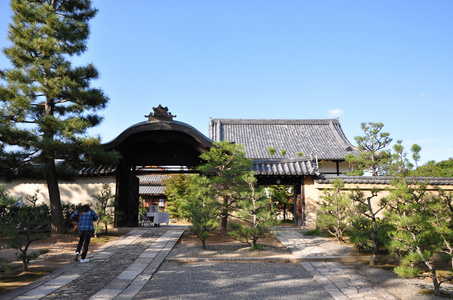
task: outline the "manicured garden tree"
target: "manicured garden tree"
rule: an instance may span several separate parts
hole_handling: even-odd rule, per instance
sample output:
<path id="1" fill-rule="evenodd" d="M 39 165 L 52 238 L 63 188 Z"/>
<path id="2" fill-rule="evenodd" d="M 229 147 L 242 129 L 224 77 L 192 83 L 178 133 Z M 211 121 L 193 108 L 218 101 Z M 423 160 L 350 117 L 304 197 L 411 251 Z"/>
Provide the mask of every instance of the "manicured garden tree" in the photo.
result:
<path id="1" fill-rule="evenodd" d="M 9 213 L 11 218 L 10 219 L 9 226 L 5 228 L 5 232 L 9 239 L 10 246 L 20 250 L 18 256 L 22 261 L 24 271 L 28 271 L 28 265 L 30 261 L 44 252 L 39 251 L 35 253 L 29 253 L 28 249 L 32 242 L 42 239 L 48 236 L 47 232 L 42 231 L 42 229 L 46 224 L 50 225 L 50 220 L 49 209 L 47 205 L 43 204 L 36 206 L 12 207 Z"/>
<path id="2" fill-rule="evenodd" d="M 0 185 L 0 206 L 3 207 L 10 207 L 14 205 L 16 202 L 18 200 L 12 197 L 7 193 L 2 185 Z"/>
<path id="3" fill-rule="evenodd" d="M 167 197 L 168 200 L 166 209 L 169 213 L 171 217 L 176 219 L 181 220 L 185 218 L 185 214 L 182 209 L 189 191 L 188 188 L 191 182 L 190 175 L 180 174 L 175 174 L 170 176 L 169 176 L 163 180 L 163 185 L 165 186 L 164 193 Z"/>
<path id="4" fill-rule="evenodd" d="M 390 223 L 395 229 L 390 232 L 391 243 L 389 247 L 390 251 L 398 253 L 401 258 L 399 267 L 395 268 L 395 272 L 402 277 L 407 277 L 416 276 L 421 272 L 417 265 L 421 263 L 429 269 L 434 291 L 436 295 L 440 295 L 440 286 L 443 281 L 438 281 L 436 268 L 432 258 L 436 254 L 442 251 L 443 246 L 442 239 L 436 224 L 438 216 L 436 212 L 439 208 L 439 197 L 436 197 L 426 191 L 426 183 L 409 176 L 413 166 L 408 160 L 400 140 L 394 147 L 393 161 L 391 169 L 394 179 L 391 184 L 390 193 L 387 199 L 388 206 L 386 213 Z"/>
<path id="5" fill-rule="evenodd" d="M 113 201 L 110 201 L 115 199 L 116 195 L 112 193 L 111 189 L 108 184 L 104 184 L 101 190 L 100 194 L 92 195 L 96 199 L 95 206 L 95 211 L 98 216 L 98 220 L 96 222 L 95 229 L 96 229 L 95 233 L 97 238 L 99 231 L 104 225 L 104 230 L 106 235 L 108 232 L 108 224 L 113 223 L 114 219 L 114 213 L 112 209 L 115 205 Z"/>
<path id="6" fill-rule="evenodd" d="M 23 270 L 28 272 L 28 265 L 30 261 L 46 251 L 47 250 L 41 250 L 37 252 L 31 253 L 28 251 L 32 242 L 42 239 L 48 236 L 48 232 L 46 232 L 50 227 L 50 218 L 48 206 L 44 204 L 36 206 L 37 194 L 27 197 L 34 204 L 31 206 L 25 206 L 21 207 L 14 204 L 8 199 L 4 199 L 0 202 L 7 203 L 1 206 L 0 213 L 0 230 L 8 239 L 9 246 L 13 248 L 19 249 L 18 258 L 22 260 Z"/>
<path id="7" fill-rule="evenodd" d="M 12 168 L 31 163 L 44 166 L 50 202 L 52 233 L 65 233 L 65 225 L 61 206 L 56 167 L 56 159 L 62 159 L 68 164 L 77 165 L 86 160 L 95 159 L 99 162 L 112 164 L 119 156 L 115 153 L 107 153 L 99 149 L 100 138 L 86 137 L 87 130 L 99 124 L 102 119 L 97 113 L 106 106 L 108 99 L 101 90 L 90 86 L 90 82 L 98 77 L 98 73 L 93 65 L 74 67 L 71 63 L 70 58 L 85 52 L 89 31 L 88 21 L 96 15 L 97 11 L 88 0 L 11 0 L 13 15 L 7 38 L 13 43 L 2 51 L 11 62 L 12 67 L 0 71 L 0 149 L 0 166 Z"/>
<path id="8" fill-rule="evenodd" d="M 277 205 L 277 208 L 283 211 L 283 219 L 285 222 L 286 218 L 286 214 L 288 211 L 292 213 L 293 213 L 293 204 L 292 195 L 293 194 L 288 191 L 288 187 L 282 186 L 269 186 L 271 187 L 267 187 L 267 188 L 270 193 L 271 198 L 273 203 Z"/>
<path id="9" fill-rule="evenodd" d="M 352 227 L 350 239 L 356 246 L 366 248 L 368 247 L 368 243 L 371 242 L 372 257 L 371 257 L 369 265 L 373 267 L 376 263 L 380 243 L 384 243 L 388 240 L 387 231 L 389 230 L 389 226 L 385 220 L 379 219 L 378 215 L 383 212 L 387 204 L 385 198 L 383 198 L 377 203 L 377 207 L 373 205 L 373 198 L 377 197 L 379 190 L 375 188 L 372 189 L 369 196 L 365 197 L 362 191 L 358 188 L 351 191 L 350 197 L 355 204 L 355 212 L 352 218 Z"/>
<path id="10" fill-rule="evenodd" d="M 66 231 L 73 228 L 74 226 L 74 221 L 71 217 L 72 214 L 80 208 L 80 207 L 84 205 L 81 203 L 76 204 L 66 203 L 62 203 L 62 210 L 64 218 Z"/>
<path id="11" fill-rule="evenodd" d="M 188 229 L 201 240 L 203 249 L 206 249 L 206 239 L 210 237 L 212 233 L 219 225 L 220 204 L 216 199 L 210 182 L 207 177 L 195 175 L 189 177 L 190 183 L 185 196 L 183 196 L 185 201 L 181 208 L 183 211 L 185 216 L 192 224 Z"/>
<path id="12" fill-rule="evenodd" d="M 253 172 L 244 175 L 244 181 L 248 184 L 249 189 L 244 191 L 242 195 L 243 200 L 239 200 L 239 207 L 238 214 L 242 220 L 248 224 L 244 225 L 237 223 L 230 224 L 231 232 L 230 230 L 229 235 L 236 239 L 249 244 L 253 250 L 259 250 L 258 239 L 268 237 L 273 236 L 270 227 L 277 225 L 279 222 L 277 218 L 276 210 L 271 200 L 265 196 L 264 189 L 263 187 L 258 187 Z"/>
<path id="13" fill-rule="evenodd" d="M 371 122 L 367 123 L 361 123 L 361 127 L 365 135 L 353 137 L 357 143 L 358 147 L 362 152 L 359 156 L 351 155 L 346 155 L 345 158 L 353 167 L 349 175 L 362 175 L 366 172 L 369 172 L 374 176 L 385 174 L 387 168 L 390 160 L 390 152 L 383 150 L 388 146 L 389 146 L 392 140 L 389 136 L 390 134 L 386 132 L 382 132 L 383 123 L 375 123 Z"/>
<path id="14" fill-rule="evenodd" d="M 214 190 L 210 181 L 206 176 L 201 176 L 196 173 L 191 175 L 173 175 L 164 180 L 165 188 L 165 194 L 167 195 L 169 205 L 172 209 L 172 215 L 178 218 L 187 220 L 192 224 L 188 229 L 201 240 L 203 249 L 206 249 L 206 239 L 210 237 L 213 231 L 218 227 L 219 223 L 220 209 L 221 205 L 215 196 Z"/>
<path id="15" fill-rule="evenodd" d="M 243 176 L 251 171 L 252 165 L 251 159 L 246 158 L 242 145 L 236 144 L 225 141 L 215 142 L 209 151 L 203 152 L 199 157 L 205 161 L 199 168 L 203 175 L 208 177 L 216 197 L 221 199 L 221 233 L 226 234 L 228 226 L 228 219 L 232 211 L 236 210 L 237 202 L 242 199 L 241 193 L 248 188 L 248 184 L 244 181 Z"/>
<path id="16" fill-rule="evenodd" d="M 413 159 L 415 163 L 415 169 L 419 168 L 418 167 L 418 160 L 419 162 L 421 155 L 420 157 L 420 152 L 422 148 L 418 145 L 417 144 L 413 144 L 411 148 L 412 156 Z"/>
<path id="17" fill-rule="evenodd" d="M 438 197 L 438 201 L 434 207 L 433 211 L 435 219 L 435 227 L 440 236 L 444 246 L 444 251 L 450 256 L 451 265 L 453 270 L 453 205 L 452 207 L 453 194 L 452 192 L 448 193 L 442 190 L 440 190 L 438 195 L 429 195 L 432 197 Z"/>
<path id="18" fill-rule="evenodd" d="M 318 203 L 319 207 L 318 219 L 316 224 L 321 230 L 326 230 L 331 234 L 336 237 L 339 242 L 344 242 L 343 235 L 347 229 L 350 222 L 352 201 L 345 192 L 342 191 L 344 184 L 341 180 L 335 179 L 333 182 L 333 189 L 325 189 L 321 198 L 322 200 Z"/>

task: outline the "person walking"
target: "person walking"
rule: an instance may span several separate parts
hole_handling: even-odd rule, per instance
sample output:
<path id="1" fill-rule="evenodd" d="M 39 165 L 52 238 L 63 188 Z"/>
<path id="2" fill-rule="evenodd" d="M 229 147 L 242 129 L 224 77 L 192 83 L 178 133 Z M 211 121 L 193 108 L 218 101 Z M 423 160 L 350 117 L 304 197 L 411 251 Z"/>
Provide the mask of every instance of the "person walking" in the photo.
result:
<path id="1" fill-rule="evenodd" d="M 82 263 L 89 262 L 89 259 L 86 258 L 91 237 L 93 236 L 94 232 L 93 221 L 99 220 L 97 215 L 88 205 L 84 205 L 71 215 L 71 219 L 77 220 L 78 224 L 78 230 L 79 240 L 76 251 L 75 260 L 77 262 L 83 245 L 83 250 L 81 256 L 80 262 Z"/>

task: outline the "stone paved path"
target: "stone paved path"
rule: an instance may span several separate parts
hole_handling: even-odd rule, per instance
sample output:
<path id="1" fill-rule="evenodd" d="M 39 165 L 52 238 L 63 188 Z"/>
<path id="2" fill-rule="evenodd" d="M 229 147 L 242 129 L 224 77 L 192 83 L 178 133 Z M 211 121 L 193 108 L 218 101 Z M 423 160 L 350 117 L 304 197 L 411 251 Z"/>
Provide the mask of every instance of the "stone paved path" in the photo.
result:
<path id="1" fill-rule="evenodd" d="M 376 299 L 399 299 L 385 290 L 369 281 L 357 272 L 341 262 L 335 261 L 350 253 L 350 248 L 334 243 L 330 242 L 324 238 L 305 236 L 295 230 L 280 230 L 276 236 L 279 241 L 292 251 L 293 255 L 305 261 L 300 264 L 313 276 L 313 278 L 319 283 L 336 299 L 340 300 L 347 299 L 363 299 L 367 300 Z"/>
<path id="2" fill-rule="evenodd" d="M 149 230 L 133 230 L 126 235 L 88 254 L 90 262 L 86 263 L 74 262 L 49 276 L 13 293 L 6 295 L 5 299 L 114 299 L 131 299 L 146 283 L 152 276 L 185 230 L 165 230 L 151 229 Z"/>
<path id="3" fill-rule="evenodd" d="M 233 295 L 250 299 L 250 292 L 257 289 L 265 292 L 259 299 L 280 299 L 282 286 L 291 285 L 284 290 L 296 291 L 295 287 L 305 286 L 305 291 L 287 295 L 287 299 L 317 299 L 321 298 L 346 299 L 398 299 L 386 290 L 372 283 L 354 270 L 339 261 L 341 257 L 349 254 L 350 248 L 339 245 L 322 238 L 304 236 L 295 229 L 281 229 L 276 237 L 287 247 L 292 250 L 293 255 L 304 262 L 294 264 L 268 263 L 264 260 L 259 263 L 238 263 L 229 262 L 219 266 L 212 263 L 185 264 L 183 268 L 175 262 L 164 262 L 163 272 L 156 272 L 184 231 L 182 228 L 154 228 L 150 229 L 137 229 L 89 254 L 90 263 L 73 262 L 68 265 L 30 285 L 3 296 L 2 299 L 92 299 L 96 300 L 113 299 L 152 299 L 159 294 L 161 299 L 200 299 L 199 294 L 208 299 L 228 299 Z M 167 293 L 182 288 L 182 292 L 172 296 Z M 217 288 L 206 290 L 207 284 Z M 241 285 L 247 289 L 236 289 Z M 219 291 L 219 285 L 226 290 Z M 166 284 L 170 284 L 169 288 L 164 288 Z"/>

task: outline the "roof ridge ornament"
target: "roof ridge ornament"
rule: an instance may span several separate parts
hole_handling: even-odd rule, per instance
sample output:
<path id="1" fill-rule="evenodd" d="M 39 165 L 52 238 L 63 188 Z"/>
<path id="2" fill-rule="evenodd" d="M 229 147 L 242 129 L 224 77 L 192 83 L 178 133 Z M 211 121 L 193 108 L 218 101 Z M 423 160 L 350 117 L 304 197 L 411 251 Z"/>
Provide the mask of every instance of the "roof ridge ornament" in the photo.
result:
<path id="1" fill-rule="evenodd" d="M 176 115 L 172 115 L 169 111 L 168 113 L 168 107 L 163 107 L 159 104 L 160 105 L 156 108 L 157 107 L 153 107 L 154 113 L 149 112 L 151 113 L 149 115 L 145 115 L 145 117 L 148 117 L 148 121 L 172 121 L 175 116 L 176 118 Z"/>

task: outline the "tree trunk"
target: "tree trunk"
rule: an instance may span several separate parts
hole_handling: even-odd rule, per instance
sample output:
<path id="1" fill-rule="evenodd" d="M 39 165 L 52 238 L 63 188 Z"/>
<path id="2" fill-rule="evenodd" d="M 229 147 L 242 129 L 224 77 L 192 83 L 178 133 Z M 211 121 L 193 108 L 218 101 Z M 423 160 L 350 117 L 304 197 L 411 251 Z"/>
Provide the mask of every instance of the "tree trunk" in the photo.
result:
<path id="1" fill-rule="evenodd" d="M 431 277 L 433 283 L 434 291 L 435 295 L 440 296 L 440 285 L 437 279 L 436 273 L 436 269 L 432 266 L 430 268 L 430 273 L 431 273 L 430 277 Z"/>
<path id="2" fill-rule="evenodd" d="M 28 243 L 23 250 L 21 249 L 20 249 L 22 252 L 22 259 L 23 267 L 23 271 L 28 271 L 28 269 L 27 254 L 29 245 Z"/>
<path id="3" fill-rule="evenodd" d="M 372 247 L 372 256 L 369 265 L 371 266 L 375 266 L 376 264 L 379 247 L 377 239 L 377 223 L 375 218 L 373 216 L 372 221 L 372 229 L 371 233 Z"/>
<path id="4" fill-rule="evenodd" d="M 22 252 L 22 259 L 23 267 L 23 271 L 28 271 L 28 264 L 27 257 L 28 249 L 32 241 L 31 242 L 30 232 L 30 228 L 27 228 L 27 232 L 26 237 L 27 235 L 27 241 L 25 246 L 24 244 L 24 248 L 20 247 L 20 251 Z"/>
<path id="5" fill-rule="evenodd" d="M 60 195 L 54 159 L 50 158 L 45 158 L 45 168 L 46 178 L 48 189 L 50 203 L 51 219 L 51 234 L 63 234 L 65 231 L 65 227 L 60 198 Z"/>
<path id="6" fill-rule="evenodd" d="M 228 219 L 229 212 L 228 209 L 228 201 L 229 201 L 227 196 L 224 196 L 223 199 L 223 204 L 224 206 L 222 210 L 221 223 L 221 234 L 225 234 L 227 233 Z"/>
<path id="7" fill-rule="evenodd" d="M 429 268 L 430 272 L 430 276 L 432 280 L 433 286 L 434 291 L 435 295 L 440 296 L 440 286 L 439 282 L 437 278 L 436 269 L 434 265 L 429 261 L 426 261 L 425 259 L 424 264 Z M 417 253 L 423 257 L 422 254 L 422 252 L 420 248 L 417 248 Z"/>

